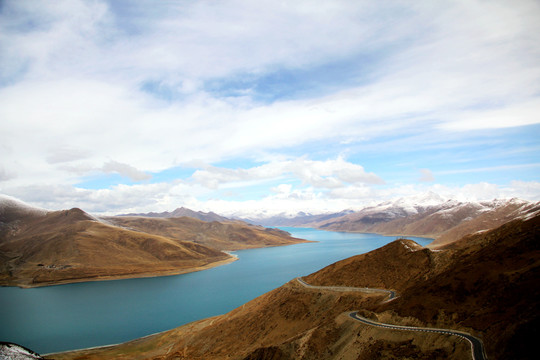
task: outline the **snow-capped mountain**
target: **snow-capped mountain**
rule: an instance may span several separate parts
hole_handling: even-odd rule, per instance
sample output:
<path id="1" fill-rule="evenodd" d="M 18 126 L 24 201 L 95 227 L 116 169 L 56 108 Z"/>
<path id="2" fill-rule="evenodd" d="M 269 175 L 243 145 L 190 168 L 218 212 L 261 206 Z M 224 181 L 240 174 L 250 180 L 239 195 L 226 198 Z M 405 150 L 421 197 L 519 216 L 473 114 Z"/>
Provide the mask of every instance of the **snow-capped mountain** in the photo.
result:
<path id="1" fill-rule="evenodd" d="M 436 238 L 438 242 L 450 242 L 468 234 L 493 228 L 515 219 L 521 219 L 532 216 L 540 211 L 540 203 L 533 203 L 517 199 L 485 201 L 481 202 L 462 202 L 455 200 L 447 200 L 443 202 L 413 203 L 406 199 L 400 199 L 396 201 L 366 208 L 348 215 L 317 223 L 316 227 L 327 230 L 340 231 L 371 232 L 394 235 L 422 236 Z"/>
<path id="2" fill-rule="evenodd" d="M 0 222 L 10 222 L 12 217 L 33 216 L 41 216 L 47 214 L 48 210 L 32 206 L 20 200 L 10 196 L 0 194 Z"/>
<path id="3" fill-rule="evenodd" d="M 120 216 L 137 216 L 157 218 L 163 218 L 188 217 L 195 218 L 204 221 L 230 221 L 230 219 L 219 215 L 213 212 L 194 211 L 190 209 L 184 207 L 180 207 L 171 212 L 166 211 L 166 212 L 157 213 L 153 212 L 147 213 L 141 213 L 133 214 L 135 213 L 119 215 Z"/>
<path id="4" fill-rule="evenodd" d="M 354 212 L 351 210 L 346 210 L 336 213 L 313 214 L 302 212 L 297 213 L 296 215 L 285 213 L 284 212 L 276 215 L 266 216 L 260 214 L 247 217 L 240 217 L 237 219 L 253 224 L 267 226 L 312 226 L 317 223 L 335 218 L 345 216 Z"/>
<path id="5" fill-rule="evenodd" d="M 472 201 L 465 202 L 446 198 L 432 192 L 424 194 L 387 201 L 355 211 L 348 210 L 343 212 L 314 215 L 301 213 L 295 216 L 284 214 L 265 217 L 264 216 L 248 218 L 247 221 L 270 226 L 302 226 L 319 228 L 325 230 L 355 232 L 371 232 L 389 235 L 418 236 L 429 237 L 437 239 L 436 244 L 456 240 L 468 234 L 493 228 L 515 219 L 526 219 L 540 212 L 540 202 L 534 203 L 518 199 L 498 199 L 478 202 Z"/>

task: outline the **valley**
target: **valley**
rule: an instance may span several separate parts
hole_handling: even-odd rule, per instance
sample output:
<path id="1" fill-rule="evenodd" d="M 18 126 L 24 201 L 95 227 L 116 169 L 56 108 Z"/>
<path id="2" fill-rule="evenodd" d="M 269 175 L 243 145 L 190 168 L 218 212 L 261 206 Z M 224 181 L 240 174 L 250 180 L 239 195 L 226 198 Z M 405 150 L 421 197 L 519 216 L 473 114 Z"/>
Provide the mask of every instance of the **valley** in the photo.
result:
<path id="1" fill-rule="evenodd" d="M 181 360 L 537 360 L 536 343 L 540 332 L 540 35 L 540 0 L 360 1 L 252 1 L 0 0 L 0 360 L 60 359 Z"/>
<path id="2" fill-rule="evenodd" d="M 533 329 L 538 322 L 538 279 L 540 268 L 540 250 L 539 246 L 540 216 L 524 220 L 516 220 L 489 231 L 469 236 L 437 250 L 422 247 L 409 240 L 397 240 L 376 250 L 337 262 L 305 277 L 308 288 L 295 279 L 224 315 L 202 320 L 162 333 L 116 346 L 53 355 L 60 359 L 103 359 L 112 357 L 122 359 L 222 359 L 229 358 L 240 359 L 364 359 L 379 358 L 456 359 L 471 358 L 471 343 L 457 337 L 435 332 L 415 332 L 383 328 L 353 320 L 350 315 L 354 310 L 359 316 L 375 322 L 407 327 L 449 329 L 470 334 L 484 342 L 486 355 L 491 359 L 528 358 L 534 339 Z M 348 290 L 337 291 L 320 287 L 370 287 L 395 291 L 400 295 L 391 301 L 384 301 L 389 295 Z"/>

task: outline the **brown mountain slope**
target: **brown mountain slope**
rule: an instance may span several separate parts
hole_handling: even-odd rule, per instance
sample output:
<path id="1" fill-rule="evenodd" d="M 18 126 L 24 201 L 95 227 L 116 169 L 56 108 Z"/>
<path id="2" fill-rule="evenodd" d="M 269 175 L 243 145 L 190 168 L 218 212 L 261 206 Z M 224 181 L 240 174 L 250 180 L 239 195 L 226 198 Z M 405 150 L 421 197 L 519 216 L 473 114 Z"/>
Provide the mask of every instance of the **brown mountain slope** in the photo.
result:
<path id="1" fill-rule="evenodd" d="M 466 237 L 456 243 L 449 245 L 444 253 L 448 254 L 451 266 L 421 282 L 415 284 L 404 291 L 402 297 L 391 304 L 385 305 L 382 309 L 391 309 L 402 316 L 412 316 L 428 323 L 440 323 L 449 322 L 457 325 L 482 331 L 488 354 L 494 359 L 532 358 L 532 353 L 527 353 L 532 349 L 537 338 L 540 321 L 540 216 L 526 221 L 516 220 L 491 231 Z"/>
<path id="2" fill-rule="evenodd" d="M 304 278 L 307 282 L 314 285 L 334 286 L 371 287 L 402 291 L 419 280 L 427 276 L 435 269 L 437 255 L 428 249 L 424 248 L 411 240 L 401 239 L 384 246 L 372 252 L 355 256 L 331 265 Z"/>
<path id="3" fill-rule="evenodd" d="M 50 359 L 187 359 L 196 360 L 235 359 L 366 359 L 381 358 L 370 354 L 392 353 L 413 355 L 415 359 L 460 359 L 469 350 L 467 345 L 449 343 L 435 335 L 423 334 L 414 339 L 408 334 L 398 333 L 388 334 L 353 321 L 346 314 L 350 309 L 371 308 L 381 301 L 381 296 L 360 294 L 353 292 L 328 292 L 305 288 L 294 280 L 260 297 L 227 314 L 199 321 L 162 333 L 117 346 L 56 354 L 51 354 Z"/>
<path id="4" fill-rule="evenodd" d="M 31 287 L 81 281 L 174 274 L 198 270 L 234 260 L 234 257 L 220 251 L 269 246 L 287 245 L 306 241 L 293 238 L 287 233 L 277 229 L 267 229 L 238 222 L 223 223 L 203 221 L 191 218 L 158 219 L 134 217 L 113 217 L 104 222 L 77 208 L 60 211 L 48 211 L 31 207 L 13 198 L 1 195 L 0 200 L 0 285 Z"/>
<path id="5" fill-rule="evenodd" d="M 540 271 L 540 215 L 528 220 L 515 220 L 493 230 L 465 237 L 434 252 L 427 249 L 411 252 L 388 251 L 398 243 L 395 242 L 377 250 L 377 256 L 386 253 L 386 259 L 380 262 L 370 259 L 371 253 L 342 261 L 307 277 L 309 283 L 325 285 L 334 282 L 347 286 L 389 287 L 399 290 L 402 294 L 398 299 L 380 306 L 376 312 L 394 312 L 403 318 L 412 317 L 432 326 L 473 329 L 483 336 L 490 358 L 526 358 L 525 354 L 520 354 L 519 349 L 530 348 L 537 333 L 533 331 L 539 323 Z M 416 261 L 427 258 L 431 261 Z M 370 276 L 371 271 L 377 274 Z"/>
<path id="6" fill-rule="evenodd" d="M 43 209 L 32 207 L 14 198 L 0 194 L 0 243 L 6 240 L 17 231 L 21 224 L 28 220 L 39 218 L 47 214 L 49 212 Z"/>
<path id="7" fill-rule="evenodd" d="M 242 222 L 237 222 L 233 221 L 227 222 L 206 222 L 190 217 L 168 218 L 128 217 L 108 217 L 104 219 L 115 225 L 132 230 L 179 239 L 207 246 L 221 250 L 233 250 L 262 247 L 287 245 L 296 243 L 305 242 L 305 240 L 293 238 L 286 232 L 276 229 L 271 229 L 252 225 Z"/>
<path id="8" fill-rule="evenodd" d="M 539 288 L 538 284 L 540 261 L 539 240 L 540 216 L 526 221 L 514 221 L 494 230 L 466 238 L 441 251 L 424 249 L 410 241 L 400 240 L 366 254 L 338 262 L 307 277 L 306 281 L 318 284 L 377 287 L 384 285 L 401 291 L 398 299 L 382 303 L 382 296 L 307 288 L 294 281 L 262 296 L 225 315 L 197 322 L 163 333 L 114 347 L 53 355 L 57 359 L 327 359 L 461 359 L 471 357 L 468 343 L 443 335 L 382 329 L 358 323 L 348 317 L 347 312 L 360 309 L 363 314 L 389 323 L 457 329 L 470 332 L 483 338 L 490 359 L 520 359 L 535 358 L 533 351 L 538 330 Z"/>
<path id="9" fill-rule="evenodd" d="M 193 243 L 174 240 L 166 237 L 132 231 L 104 224 L 95 220 L 79 208 L 64 211 L 50 212 L 42 216 L 18 220 L 0 245 L 0 251 L 2 255 L 0 285 L 39 286 L 61 283 L 123 277 L 130 277 L 187 272 L 222 261 L 231 260 L 230 256 L 217 250 Z"/>

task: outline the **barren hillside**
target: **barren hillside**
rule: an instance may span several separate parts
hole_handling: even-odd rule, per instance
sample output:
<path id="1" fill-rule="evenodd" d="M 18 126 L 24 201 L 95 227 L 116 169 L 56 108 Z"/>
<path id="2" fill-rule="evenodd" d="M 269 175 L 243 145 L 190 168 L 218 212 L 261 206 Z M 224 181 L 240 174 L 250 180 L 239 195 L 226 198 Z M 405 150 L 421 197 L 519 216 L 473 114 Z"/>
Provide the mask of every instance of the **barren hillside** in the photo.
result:
<path id="1" fill-rule="evenodd" d="M 206 222 L 191 218 L 156 219 L 148 218 L 118 218 L 119 226 L 98 219 L 77 208 L 59 211 L 49 211 L 33 208 L 15 199 L 5 197 L 0 199 L 0 285 L 28 287 L 50 285 L 70 282 L 176 274 L 199 270 L 236 259 L 221 251 L 257 247 L 286 245 L 305 241 L 291 237 L 285 232 L 233 222 L 224 224 L 217 222 Z"/>
<path id="2" fill-rule="evenodd" d="M 348 316 L 349 311 L 358 310 L 364 315 L 386 323 L 454 329 L 468 332 L 483 339 L 489 359 L 532 359 L 538 321 L 540 251 L 539 246 L 540 216 L 527 220 L 517 220 L 491 231 L 469 237 L 437 251 L 426 249 L 409 240 L 398 240 L 372 252 L 338 262 L 304 279 L 314 285 L 338 285 L 360 287 L 387 287 L 398 290 L 399 298 L 384 302 L 384 296 L 351 291 L 339 291 L 305 287 L 295 280 L 250 302 L 227 314 L 189 324 L 173 330 L 117 346 L 53 355 L 59 359 L 356 359 L 461 359 L 470 357 L 470 345 L 459 338 L 436 334 L 383 329 L 359 323 Z"/>
<path id="3" fill-rule="evenodd" d="M 263 247 L 288 245 L 301 242 L 305 242 L 305 240 L 293 238 L 287 233 L 278 229 L 274 229 L 251 225 L 237 221 L 219 222 L 215 221 L 207 222 L 189 217 L 165 218 L 127 217 L 108 217 L 104 219 L 117 226 L 141 232 L 169 237 L 175 239 L 179 239 L 207 246 L 221 250 L 233 250 Z"/>

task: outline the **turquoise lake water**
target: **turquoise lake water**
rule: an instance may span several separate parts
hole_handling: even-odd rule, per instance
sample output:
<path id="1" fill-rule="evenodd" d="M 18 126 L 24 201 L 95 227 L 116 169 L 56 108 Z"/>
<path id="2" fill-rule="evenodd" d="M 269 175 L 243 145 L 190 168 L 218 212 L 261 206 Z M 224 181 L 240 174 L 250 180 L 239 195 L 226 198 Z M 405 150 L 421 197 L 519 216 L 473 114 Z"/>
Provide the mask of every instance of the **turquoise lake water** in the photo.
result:
<path id="1" fill-rule="evenodd" d="M 203 271 L 175 276 L 79 283 L 31 289 L 0 287 L 0 341 L 14 342 L 42 354 L 119 343 L 176 327 L 200 319 L 225 313 L 299 276 L 307 275 L 337 261 L 381 247 L 397 238 L 371 234 L 329 232 L 306 228 L 284 228 L 294 236 L 319 242 L 280 247 L 235 251 L 239 259 L 233 263 Z M 427 245 L 432 239 L 408 237 L 423 245 Z"/>

